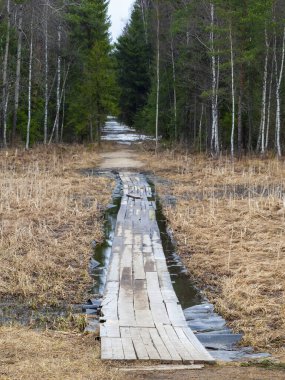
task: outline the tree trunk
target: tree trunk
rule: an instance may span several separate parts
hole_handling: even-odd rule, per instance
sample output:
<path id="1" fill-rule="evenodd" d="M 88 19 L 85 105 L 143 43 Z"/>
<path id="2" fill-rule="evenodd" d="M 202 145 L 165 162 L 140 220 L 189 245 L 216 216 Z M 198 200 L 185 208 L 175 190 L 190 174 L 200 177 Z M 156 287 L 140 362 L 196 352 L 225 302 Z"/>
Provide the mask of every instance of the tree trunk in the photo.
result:
<path id="1" fill-rule="evenodd" d="M 219 75 L 219 58 L 217 63 L 214 46 L 214 5 L 215 4 L 211 3 L 211 30 L 210 34 L 211 50 L 212 77 L 212 97 L 211 95 L 212 103 L 212 121 L 211 144 L 211 149 L 212 153 L 217 154 L 219 153 L 219 149 L 218 126 L 218 97 Z"/>
<path id="2" fill-rule="evenodd" d="M 24 6 L 20 5 L 19 10 L 19 17 L 18 32 L 18 36 L 17 57 L 16 73 L 15 88 L 14 109 L 13 125 L 12 134 L 12 143 L 14 143 L 16 137 L 17 131 L 17 119 L 19 103 L 20 80 L 21 72 L 21 67 L 22 45 L 22 33 L 23 35 L 22 26 L 23 15 L 22 12 L 23 7 Z"/>
<path id="3" fill-rule="evenodd" d="M 275 64 L 276 86 L 276 113 L 275 134 L 275 145 L 277 153 L 277 154 L 280 158 L 282 153 L 281 150 L 280 138 L 281 120 L 281 104 L 280 93 L 283 74 L 284 65 L 285 45 L 285 27 L 283 33 L 282 54 L 281 61 L 281 65 L 279 73 L 278 72 L 277 53 L 276 51 L 277 47 L 276 34 L 275 37 L 274 58 Z"/>
<path id="4" fill-rule="evenodd" d="M 265 28 L 265 38 L 266 52 L 264 68 L 263 83 L 263 90 L 262 99 L 261 114 L 260 129 L 259 144 L 258 149 L 260 149 L 261 154 L 264 155 L 265 151 L 265 133 L 266 113 L 266 109 L 267 91 L 268 71 L 268 67 L 269 45 L 267 32 L 267 28 Z"/>
<path id="5" fill-rule="evenodd" d="M 157 19 L 157 61 L 156 66 L 157 76 L 157 80 L 156 109 L 156 151 L 157 153 L 158 145 L 158 141 L 159 113 L 159 108 L 160 88 L 160 24 L 159 9 L 159 5 L 158 1 L 156 5 Z"/>
<path id="6" fill-rule="evenodd" d="M 171 53 L 172 65 L 173 83 L 173 98 L 174 116 L 174 131 L 175 143 L 177 140 L 177 102 L 176 83 L 176 74 L 175 61 L 174 52 L 173 41 L 173 37 L 171 34 Z"/>
<path id="7" fill-rule="evenodd" d="M 231 138 L 231 154 L 232 160 L 234 157 L 234 146 L 235 126 L 235 91 L 234 72 L 234 57 L 233 48 L 232 31 L 232 27 L 230 24 L 230 39 L 231 59 L 231 80 L 232 100 L 232 119 Z"/>
<path id="8" fill-rule="evenodd" d="M 273 74 L 274 58 L 272 61 L 271 72 L 271 74 L 269 86 L 268 105 L 267 106 L 267 114 L 266 133 L 265 148 L 266 152 L 268 150 L 269 142 L 269 135 L 270 125 L 271 109 L 272 91 L 273 78 Z"/>
<path id="9" fill-rule="evenodd" d="M 58 49 L 57 68 L 57 82 L 56 101 L 56 111 L 57 119 L 56 117 L 55 136 L 55 140 L 57 144 L 59 141 L 59 122 L 60 102 L 60 97 L 61 77 L 61 35 L 62 37 L 61 25 L 59 25 L 58 30 Z"/>
<path id="10" fill-rule="evenodd" d="M 30 41 L 30 48 L 29 67 L 28 86 L 28 119 L 27 126 L 26 143 L 26 147 L 27 151 L 29 149 L 30 141 L 30 136 L 31 116 L 31 100 L 32 80 L 32 70 L 33 50 L 33 17 L 32 15 L 31 25 L 31 29 L 30 34 L 31 32 Z"/>
<path id="11" fill-rule="evenodd" d="M 6 36 L 5 49 L 3 64 L 3 96 L 2 100 L 3 118 L 3 144 L 5 148 L 7 145 L 7 122 L 8 100 L 8 59 L 9 55 L 10 37 L 11 16 L 10 9 L 10 0 L 7 0 L 7 13 L 8 17 L 7 26 Z"/>
<path id="12" fill-rule="evenodd" d="M 204 104 L 202 104 L 201 113 L 200 121 L 199 126 L 199 150 L 201 154 L 202 151 L 202 125 L 204 110 Z"/>
<path id="13" fill-rule="evenodd" d="M 49 72 L 48 51 L 48 14 L 49 0 L 46 0 L 45 9 L 46 7 L 45 18 L 45 26 L 44 30 L 45 38 L 45 92 L 44 119 L 44 142 L 45 146 L 47 144 L 48 134 L 48 113 L 49 93 L 48 76 Z"/>
<path id="14" fill-rule="evenodd" d="M 48 144 L 50 145 L 52 141 L 54 133 L 55 133 L 56 126 L 58 122 L 59 118 L 59 114 L 62 101 L 64 93 L 65 85 L 66 87 L 66 82 L 68 77 L 70 66 L 70 64 L 68 64 L 67 70 L 65 74 L 65 75 L 61 92 L 59 99 L 59 107 L 57 107 L 57 110 L 55 119 L 53 127 Z"/>

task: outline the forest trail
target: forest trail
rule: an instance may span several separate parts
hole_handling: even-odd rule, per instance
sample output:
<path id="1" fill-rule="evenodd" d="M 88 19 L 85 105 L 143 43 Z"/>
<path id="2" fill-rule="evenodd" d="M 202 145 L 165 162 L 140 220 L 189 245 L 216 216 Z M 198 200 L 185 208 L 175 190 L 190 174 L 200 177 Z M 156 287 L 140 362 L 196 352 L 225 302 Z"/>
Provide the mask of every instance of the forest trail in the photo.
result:
<path id="1" fill-rule="evenodd" d="M 116 169 L 120 170 L 129 169 L 141 168 L 144 164 L 142 162 L 138 160 L 137 156 L 134 152 L 129 149 L 125 148 L 120 148 L 115 151 L 111 151 L 102 153 L 100 154 L 101 160 L 100 169 Z"/>
<path id="2" fill-rule="evenodd" d="M 118 215 L 107 279 L 102 305 L 102 320 L 100 326 L 101 348 L 101 359 L 106 360 L 154 360 L 172 362 L 187 362 L 192 363 L 211 362 L 215 361 L 195 336 L 187 325 L 182 308 L 175 293 L 167 266 L 155 213 L 156 207 L 151 188 L 142 174 L 121 171 L 119 174 L 123 189 L 121 205 Z M 117 152 L 107 157 L 103 167 L 125 165 L 132 156 L 128 153 Z M 133 165 L 140 165 L 139 161 L 134 161 Z"/>

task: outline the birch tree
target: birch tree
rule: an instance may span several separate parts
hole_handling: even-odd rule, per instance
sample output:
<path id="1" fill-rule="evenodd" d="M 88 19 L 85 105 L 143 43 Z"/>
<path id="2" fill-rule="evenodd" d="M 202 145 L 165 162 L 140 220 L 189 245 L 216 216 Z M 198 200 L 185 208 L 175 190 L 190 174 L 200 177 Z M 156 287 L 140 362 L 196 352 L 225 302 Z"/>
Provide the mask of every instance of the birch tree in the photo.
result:
<path id="1" fill-rule="evenodd" d="M 6 4 L 7 16 L 7 23 L 6 38 L 4 54 L 3 67 L 3 86 L 2 99 L 3 121 L 3 144 L 5 148 L 7 145 L 7 120 L 8 100 L 8 96 L 9 92 L 8 85 L 8 61 L 9 55 L 10 39 L 11 17 L 11 5 L 10 0 L 7 0 Z"/>
<path id="2" fill-rule="evenodd" d="M 211 149 L 213 153 L 218 154 L 219 152 L 219 148 L 218 125 L 218 98 L 219 76 L 219 56 L 217 59 L 214 43 L 214 32 L 215 14 L 215 10 L 214 5 L 212 2 L 210 5 L 211 21 L 210 44 L 211 59 L 212 81 L 212 91 L 211 100 L 212 106 L 211 104 L 212 110 L 212 121 L 211 144 Z"/>
<path id="3" fill-rule="evenodd" d="M 28 120 L 27 124 L 26 143 L 26 149 L 28 150 L 30 146 L 30 137 L 31 117 L 31 111 L 32 101 L 31 97 L 32 89 L 32 73 L 33 53 L 33 32 L 34 34 L 33 26 L 34 22 L 33 17 L 33 10 L 32 12 L 30 30 L 30 41 L 29 52 L 30 50 L 29 57 L 29 64 L 28 85 Z"/>
<path id="4" fill-rule="evenodd" d="M 20 3 L 19 8 L 18 35 L 17 55 L 16 74 L 15 86 L 14 105 L 14 115 L 13 119 L 12 140 L 12 144 L 14 141 L 16 136 L 17 124 L 17 119 L 19 104 L 20 83 L 21 73 L 22 51 L 22 39 L 23 31 L 22 27 L 23 21 L 23 5 L 21 4 Z"/>
<path id="5" fill-rule="evenodd" d="M 157 27 L 156 42 L 157 55 L 156 62 L 156 79 L 157 83 L 156 90 L 156 121 L 155 126 L 156 146 L 156 151 L 157 153 L 158 145 L 158 140 L 159 138 L 158 134 L 159 122 L 159 110 L 160 90 L 160 19 L 159 8 L 159 4 L 157 1 L 156 6 Z"/>
<path id="6" fill-rule="evenodd" d="M 283 75 L 284 64 L 285 50 L 285 28 L 284 26 L 282 42 L 281 62 L 280 67 L 279 67 L 277 59 L 277 37 L 275 32 L 274 56 L 275 68 L 276 91 L 276 111 L 275 132 L 275 146 L 277 153 L 278 156 L 281 157 L 281 145 L 280 140 L 281 118 L 281 100 L 280 96 L 281 86 Z"/>

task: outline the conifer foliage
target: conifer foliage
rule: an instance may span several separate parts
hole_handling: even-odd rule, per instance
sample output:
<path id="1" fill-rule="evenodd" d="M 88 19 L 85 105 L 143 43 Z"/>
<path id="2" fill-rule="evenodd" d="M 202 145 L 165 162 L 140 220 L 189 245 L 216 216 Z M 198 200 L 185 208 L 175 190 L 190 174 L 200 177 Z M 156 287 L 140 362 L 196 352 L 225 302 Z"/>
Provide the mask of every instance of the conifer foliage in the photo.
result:
<path id="1" fill-rule="evenodd" d="M 155 133 L 158 124 L 159 135 L 166 139 L 182 143 L 195 151 L 208 151 L 215 155 L 227 151 L 233 156 L 255 151 L 263 155 L 269 150 L 274 150 L 279 157 L 285 151 L 285 105 L 283 100 L 285 87 L 284 74 L 285 32 L 284 26 L 285 16 L 285 4 L 283 0 L 140 0 L 136 0 L 130 21 L 117 45 L 115 54 L 118 68 L 118 82 L 121 89 L 120 102 L 121 118 L 129 124 Z"/>
<path id="2" fill-rule="evenodd" d="M 52 142 L 96 140 L 100 138 L 100 129 L 109 113 L 114 113 L 116 108 L 114 66 L 109 35 L 110 24 L 107 13 L 108 0 L 3 0 L 0 4 L 0 58 L 2 62 L 1 78 L 2 86 L 0 108 L 0 145 L 7 146 L 24 142 L 27 149 L 33 143 L 38 142 L 47 144 Z"/>

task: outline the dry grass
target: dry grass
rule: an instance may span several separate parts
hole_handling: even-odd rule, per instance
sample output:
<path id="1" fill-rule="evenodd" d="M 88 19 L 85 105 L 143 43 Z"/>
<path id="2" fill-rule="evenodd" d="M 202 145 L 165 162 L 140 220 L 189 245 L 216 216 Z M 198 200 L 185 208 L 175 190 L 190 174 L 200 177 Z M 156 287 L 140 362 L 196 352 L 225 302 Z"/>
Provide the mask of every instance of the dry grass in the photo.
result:
<path id="1" fill-rule="evenodd" d="M 51 380 L 61 380 L 65 379 L 80 380 L 119 380 L 121 377 L 117 371 L 109 369 L 99 359 L 99 345 L 92 336 L 85 336 L 77 334 L 63 334 L 55 332 L 38 332 L 20 328 L 7 328 L 1 327 L 0 332 L 1 337 L 0 344 L 0 379 L 3 380 L 13 379 L 18 380 L 30 380 L 34 379 Z"/>
<path id="2" fill-rule="evenodd" d="M 213 160 L 198 156 L 175 155 L 167 152 L 156 157 L 143 156 L 148 168 L 153 169 L 156 174 L 171 181 L 171 185 L 167 184 L 158 186 L 160 195 L 175 195 L 177 199 L 176 208 L 164 203 L 164 211 L 174 232 L 179 251 L 190 271 L 203 289 L 208 298 L 215 304 L 216 308 L 230 323 L 235 330 L 244 332 L 244 343 L 262 349 L 270 350 L 284 356 L 285 322 L 285 204 L 285 163 L 274 159 L 263 160 L 249 159 L 234 164 L 225 159 Z"/>
<path id="3" fill-rule="evenodd" d="M 0 153 L 0 265 L 1 269 L 0 286 L 0 299 L 14 299 L 21 300 L 25 303 L 34 306 L 42 305 L 55 306 L 62 303 L 69 304 L 85 301 L 85 295 L 92 282 L 87 270 L 91 252 L 91 239 L 101 240 L 102 236 L 102 214 L 111 195 L 112 187 L 109 180 L 101 178 L 83 176 L 77 169 L 91 167 L 95 167 L 98 162 L 98 154 L 90 147 L 63 147 L 46 149 L 40 148 L 28 152 L 22 151 L 9 151 Z"/>

